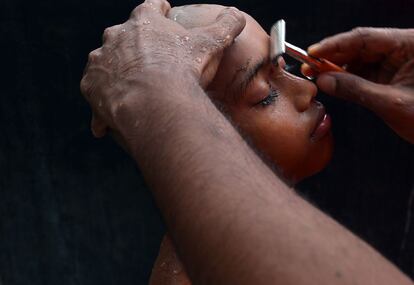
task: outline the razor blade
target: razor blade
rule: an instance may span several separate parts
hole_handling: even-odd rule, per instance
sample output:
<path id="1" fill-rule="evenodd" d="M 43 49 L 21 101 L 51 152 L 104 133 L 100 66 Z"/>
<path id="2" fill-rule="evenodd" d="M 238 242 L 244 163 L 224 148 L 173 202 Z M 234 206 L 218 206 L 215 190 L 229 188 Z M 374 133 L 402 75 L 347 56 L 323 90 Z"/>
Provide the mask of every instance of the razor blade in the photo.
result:
<path id="1" fill-rule="evenodd" d="M 278 58 L 284 54 L 287 54 L 293 58 L 303 63 L 307 64 L 318 73 L 333 71 L 336 72 L 346 72 L 344 69 L 333 63 L 327 60 L 322 58 L 318 58 L 310 55 L 304 50 L 289 43 L 285 41 L 286 35 L 286 22 L 282 19 L 274 24 L 271 29 L 270 36 L 271 40 L 270 45 L 270 58 L 273 63 L 277 65 Z"/>

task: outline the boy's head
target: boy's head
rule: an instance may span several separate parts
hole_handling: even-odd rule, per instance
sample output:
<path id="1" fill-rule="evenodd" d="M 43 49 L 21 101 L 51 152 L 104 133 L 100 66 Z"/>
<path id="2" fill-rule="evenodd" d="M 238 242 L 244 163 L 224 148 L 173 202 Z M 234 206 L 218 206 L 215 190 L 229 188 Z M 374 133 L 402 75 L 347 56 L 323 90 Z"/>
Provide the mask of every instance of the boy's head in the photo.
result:
<path id="1" fill-rule="evenodd" d="M 289 73 L 284 70 L 284 60 L 280 60 L 279 66 L 271 65 L 269 58 L 269 50 L 270 40 L 269 36 L 257 22 L 245 12 L 246 22 L 246 27 L 236 39 L 233 45 L 226 49 L 214 80 L 208 87 L 208 92 L 213 100 L 220 105 L 247 138 L 252 141 L 255 147 L 276 163 L 284 176 L 292 181 L 296 181 L 320 171 L 330 160 L 333 147 L 329 116 L 326 115 L 323 105 L 313 99 L 317 92 L 316 86 L 312 83 Z M 188 29 L 208 25 L 214 22 L 224 7 L 219 5 L 205 5 L 201 4 L 176 7 L 169 12 L 168 17 L 176 21 Z"/>

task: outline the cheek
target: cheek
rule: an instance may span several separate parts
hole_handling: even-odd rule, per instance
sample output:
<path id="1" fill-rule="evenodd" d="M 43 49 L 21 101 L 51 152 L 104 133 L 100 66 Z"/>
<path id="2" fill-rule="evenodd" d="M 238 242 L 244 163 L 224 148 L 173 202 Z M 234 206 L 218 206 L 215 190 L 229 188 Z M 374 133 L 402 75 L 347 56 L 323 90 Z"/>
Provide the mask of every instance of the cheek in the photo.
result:
<path id="1" fill-rule="evenodd" d="M 280 101 L 275 102 L 275 106 L 270 106 L 263 108 L 244 108 L 232 109 L 231 116 L 234 121 L 240 128 L 246 137 L 252 142 L 256 149 L 265 154 L 270 160 L 276 164 L 284 177 L 293 181 L 298 181 L 319 171 L 326 165 L 330 158 L 332 150 L 332 138 L 328 138 L 315 144 L 310 139 L 311 118 L 304 113 L 299 113 L 295 111 L 293 106 L 282 98 Z"/>
<path id="2" fill-rule="evenodd" d="M 288 99 L 283 98 L 279 98 L 274 105 L 264 109 L 262 113 L 262 116 L 258 122 L 258 127 L 267 131 L 264 137 L 264 141 L 271 141 L 271 144 L 276 147 L 283 147 L 284 150 L 290 152 L 294 151 L 300 153 L 308 141 L 308 132 L 306 128 L 306 118 L 302 114 L 297 112 Z"/>
<path id="3" fill-rule="evenodd" d="M 299 122 L 290 120 L 286 116 L 278 117 L 278 120 L 273 121 L 273 123 L 266 122 L 262 128 L 265 132 L 258 141 L 263 151 L 264 151 L 282 168 L 293 165 L 302 160 L 306 155 L 308 147 L 307 140 L 304 131 Z"/>
<path id="4" fill-rule="evenodd" d="M 292 110 L 290 105 L 277 101 L 274 107 L 270 106 L 262 109 L 258 109 L 250 114 L 249 121 L 240 126 L 249 137 L 250 137 L 257 148 L 264 153 L 283 170 L 289 170 L 299 162 L 303 161 L 307 154 L 309 145 L 308 135 L 301 120 L 300 115 Z"/>

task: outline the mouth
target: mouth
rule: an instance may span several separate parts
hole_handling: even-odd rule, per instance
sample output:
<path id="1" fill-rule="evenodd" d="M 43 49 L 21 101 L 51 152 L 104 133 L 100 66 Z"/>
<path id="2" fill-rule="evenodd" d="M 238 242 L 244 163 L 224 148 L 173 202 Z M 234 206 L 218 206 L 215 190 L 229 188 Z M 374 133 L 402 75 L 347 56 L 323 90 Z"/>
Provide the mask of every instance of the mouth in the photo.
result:
<path id="1" fill-rule="evenodd" d="M 310 136 L 312 141 L 318 141 L 323 138 L 330 133 L 332 123 L 329 114 L 327 114 L 325 108 L 321 102 L 315 101 L 315 103 L 317 111 L 317 117 L 315 126 Z"/>

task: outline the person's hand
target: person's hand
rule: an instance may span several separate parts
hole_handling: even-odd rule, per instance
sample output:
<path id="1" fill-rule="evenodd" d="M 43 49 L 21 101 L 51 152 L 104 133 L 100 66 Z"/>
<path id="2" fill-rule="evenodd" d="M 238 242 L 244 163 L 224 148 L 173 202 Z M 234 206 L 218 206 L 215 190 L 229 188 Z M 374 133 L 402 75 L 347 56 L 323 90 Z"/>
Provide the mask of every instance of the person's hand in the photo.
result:
<path id="1" fill-rule="evenodd" d="M 188 30 L 165 17 L 171 7 L 166 0 L 148 0 L 135 8 L 127 22 L 106 29 L 103 36 L 103 46 L 93 51 L 89 55 L 88 63 L 81 82 L 81 91 L 93 110 L 92 129 L 95 136 L 99 137 L 104 136 L 108 127 L 116 133 L 130 123 L 130 128 L 138 128 L 145 120 L 145 116 L 164 102 L 170 102 L 175 99 L 168 96 L 168 88 L 188 88 L 192 85 L 206 86 L 214 77 L 224 49 L 231 44 L 236 36 L 243 30 L 245 23 L 244 17 L 236 8 L 226 8 L 218 17 L 215 23 L 206 27 Z"/>
<path id="2" fill-rule="evenodd" d="M 359 103 L 375 112 L 398 134 L 409 142 L 414 143 L 414 29 L 364 28 L 357 28 L 352 31 L 336 35 L 325 39 L 319 43 L 312 46 L 307 50 L 313 56 L 325 58 L 339 65 L 344 66 L 349 73 L 325 73 L 318 76 L 317 83 L 321 90 L 328 94 Z M 305 64 L 302 68 L 302 74 L 309 76 L 318 75 Z"/>
<path id="3" fill-rule="evenodd" d="M 160 246 L 159 253 L 152 270 L 149 285 L 191 285 L 191 282 L 187 273 L 181 261 L 178 256 L 174 245 L 172 241 L 168 235 L 165 235 Z"/>

